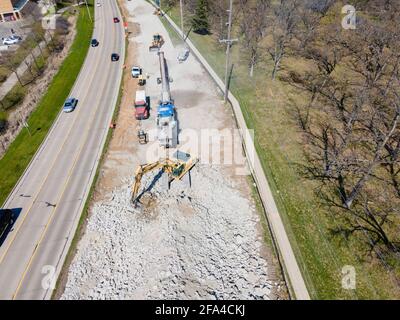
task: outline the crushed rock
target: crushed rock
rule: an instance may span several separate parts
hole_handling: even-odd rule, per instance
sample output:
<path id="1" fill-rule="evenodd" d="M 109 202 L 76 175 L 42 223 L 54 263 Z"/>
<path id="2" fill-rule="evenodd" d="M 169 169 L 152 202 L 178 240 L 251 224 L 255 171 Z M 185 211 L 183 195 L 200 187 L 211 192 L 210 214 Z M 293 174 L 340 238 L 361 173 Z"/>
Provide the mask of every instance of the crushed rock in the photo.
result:
<path id="1" fill-rule="evenodd" d="M 256 231 L 259 220 L 253 203 L 242 195 L 235 187 L 234 182 L 224 176 L 221 169 L 217 167 L 197 164 L 191 171 L 192 185 L 190 189 L 184 181 L 173 181 L 169 191 L 165 189 L 162 177 L 154 183 L 153 179 L 158 173 L 144 177 L 141 190 L 152 185 L 151 189 L 144 193 L 141 201 L 150 207 L 142 206 L 142 210 L 135 210 L 130 201 L 131 193 L 130 187 L 132 181 L 127 181 L 124 187 L 114 190 L 112 197 L 106 202 L 94 204 L 85 234 L 78 247 L 78 251 L 71 265 L 65 290 L 61 299 L 269 299 L 275 283 L 269 279 L 267 262 L 261 254 L 262 241 Z"/>

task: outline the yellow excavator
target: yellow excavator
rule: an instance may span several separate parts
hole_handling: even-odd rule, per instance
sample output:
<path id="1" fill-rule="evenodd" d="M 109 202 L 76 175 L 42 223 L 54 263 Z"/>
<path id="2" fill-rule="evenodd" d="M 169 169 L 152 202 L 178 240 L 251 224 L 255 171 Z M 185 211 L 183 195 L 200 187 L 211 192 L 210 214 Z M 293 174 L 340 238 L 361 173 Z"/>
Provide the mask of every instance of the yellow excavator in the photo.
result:
<path id="1" fill-rule="evenodd" d="M 180 180 L 184 175 L 190 171 L 193 166 L 197 163 L 198 159 L 193 157 L 189 154 L 177 151 L 174 156 L 175 159 L 165 158 L 167 159 L 162 159 L 153 163 L 143 165 L 139 165 L 136 170 L 135 176 L 135 180 L 134 184 L 132 188 L 132 204 L 137 205 L 140 196 L 139 191 L 143 175 L 154 170 L 160 169 L 168 174 L 168 183 L 174 180 Z"/>
<path id="2" fill-rule="evenodd" d="M 164 43 L 164 40 L 162 35 L 158 34 L 155 34 L 154 33 L 152 42 L 149 48 L 149 51 L 155 51 L 160 49 Z"/>

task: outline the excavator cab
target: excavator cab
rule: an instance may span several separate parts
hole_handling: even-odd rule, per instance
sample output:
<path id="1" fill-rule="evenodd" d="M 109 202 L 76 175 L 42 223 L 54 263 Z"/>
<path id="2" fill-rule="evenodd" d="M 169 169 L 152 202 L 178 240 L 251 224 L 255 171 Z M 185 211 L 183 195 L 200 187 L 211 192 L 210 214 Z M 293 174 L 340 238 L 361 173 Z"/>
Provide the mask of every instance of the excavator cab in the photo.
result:
<path id="1" fill-rule="evenodd" d="M 138 140 L 140 144 L 147 144 L 147 133 L 143 130 L 139 130 L 137 136 L 138 136 Z"/>
<path id="2" fill-rule="evenodd" d="M 141 74 L 140 76 L 139 74 L 138 81 L 139 86 L 142 86 L 146 84 L 146 78 Z"/>

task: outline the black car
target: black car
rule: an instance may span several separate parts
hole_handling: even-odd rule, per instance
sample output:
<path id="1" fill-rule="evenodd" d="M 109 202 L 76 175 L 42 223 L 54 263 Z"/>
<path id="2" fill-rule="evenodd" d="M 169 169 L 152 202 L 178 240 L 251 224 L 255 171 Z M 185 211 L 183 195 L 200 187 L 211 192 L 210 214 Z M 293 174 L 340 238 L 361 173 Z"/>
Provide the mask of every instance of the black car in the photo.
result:
<path id="1" fill-rule="evenodd" d="M 111 57 L 111 61 L 118 61 L 119 59 L 119 55 L 116 53 L 112 53 Z"/>
<path id="2" fill-rule="evenodd" d="M 2 237 L 9 226 L 13 224 L 13 215 L 12 210 L 8 209 L 0 209 L 0 238 L 2 238 Z"/>
<path id="3" fill-rule="evenodd" d="M 96 47 L 100 44 L 99 43 L 97 39 L 92 39 L 91 41 L 91 45 L 92 47 Z"/>

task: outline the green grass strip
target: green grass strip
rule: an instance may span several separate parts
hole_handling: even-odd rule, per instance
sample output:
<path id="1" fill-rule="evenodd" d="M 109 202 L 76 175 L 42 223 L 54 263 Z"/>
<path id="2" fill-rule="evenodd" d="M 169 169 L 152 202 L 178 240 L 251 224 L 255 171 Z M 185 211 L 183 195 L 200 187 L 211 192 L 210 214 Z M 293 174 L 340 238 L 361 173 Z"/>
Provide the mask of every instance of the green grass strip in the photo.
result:
<path id="1" fill-rule="evenodd" d="M 19 134 L 10 146 L 6 153 L 0 161 L 0 203 L 4 203 L 7 197 L 23 173 L 43 141 L 56 118 L 64 101 L 68 96 L 84 63 L 89 47 L 90 40 L 92 36 L 94 24 L 89 19 L 86 8 L 82 6 L 79 11 L 79 15 L 76 26 L 77 32 L 69 53 L 51 83 L 47 92 L 41 100 L 37 107 L 28 120 L 31 136 L 25 127 Z M 92 4 L 93 0 L 87 1 Z"/>

